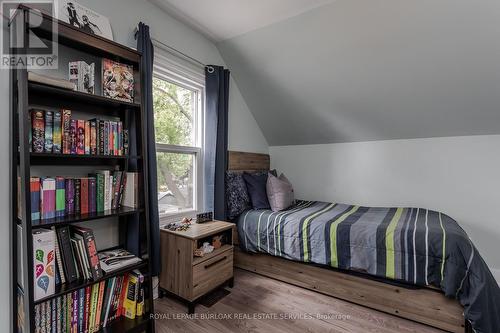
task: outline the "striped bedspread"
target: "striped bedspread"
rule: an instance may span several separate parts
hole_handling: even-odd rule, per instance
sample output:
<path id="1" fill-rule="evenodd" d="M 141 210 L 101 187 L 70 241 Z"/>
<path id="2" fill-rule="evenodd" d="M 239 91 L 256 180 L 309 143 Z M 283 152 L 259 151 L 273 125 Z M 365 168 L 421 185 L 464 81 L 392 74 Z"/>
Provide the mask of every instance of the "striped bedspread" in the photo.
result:
<path id="1" fill-rule="evenodd" d="M 446 296 L 456 298 L 464 305 L 466 319 L 470 321 L 475 331 L 479 333 L 500 332 L 500 289 L 490 271 L 465 232 L 452 218 L 439 212 L 417 208 L 374 208 L 313 201 L 298 201 L 295 205 L 284 211 L 274 212 L 267 210 L 250 210 L 240 215 L 237 221 L 240 245 L 245 250 L 251 252 L 262 252 L 301 262 L 310 262 L 341 269 L 361 271 L 372 275 L 406 282 L 421 286 L 433 285 L 442 289 Z"/>

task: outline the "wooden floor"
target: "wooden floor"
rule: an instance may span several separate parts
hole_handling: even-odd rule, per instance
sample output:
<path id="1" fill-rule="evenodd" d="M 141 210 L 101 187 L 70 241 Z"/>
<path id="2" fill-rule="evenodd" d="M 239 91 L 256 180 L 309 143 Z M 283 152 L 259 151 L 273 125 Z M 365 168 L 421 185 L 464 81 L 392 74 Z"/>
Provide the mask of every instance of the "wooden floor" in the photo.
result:
<path id="1" fill-rule="evenodd" d="M 186 318 L 186 306 L 173 299 L 167 298 L 156 300 L 155 307 L 159 317 L 156 321 L 156 331 L 160 333 L 173 332 L 201 333 L 206 332 L 222 333 L 231 332 L 275 332 L 279 333 L 296 332 L 340 332 L 363 333 L 371 332 L 384 333 L 442 333 L 443 331 L 396 317 L 320 294 L 242 270 L 235 269 L 235 283 L 231 293 L 209 309 L 197 304 L 195 316 L 191 318 Z"/>

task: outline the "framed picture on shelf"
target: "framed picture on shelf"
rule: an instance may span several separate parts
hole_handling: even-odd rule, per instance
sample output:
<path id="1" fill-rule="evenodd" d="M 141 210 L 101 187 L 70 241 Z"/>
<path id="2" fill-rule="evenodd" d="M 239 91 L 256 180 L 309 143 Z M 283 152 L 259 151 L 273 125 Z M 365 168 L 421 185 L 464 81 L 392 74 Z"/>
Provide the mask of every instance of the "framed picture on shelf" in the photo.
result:
<path id="1" fill-rule="evenodd" d="M 102 65 L 103 77 L 102 75 L 103 95 L 107 97 L 128 102 L 134 102 L 134 81 L 133 68 L 132 66 L 120 63 L 107 59 L 103 59 Z"/>
<path id="2" fill-rule="evenodd" d="M 113 36 L 111 26 L 108 18 L 72 0 L 55 0 L 56 7 L 56 14 L 58 19 L 91 34 L 101 36 L 111 40 L 113 40 Z"/>

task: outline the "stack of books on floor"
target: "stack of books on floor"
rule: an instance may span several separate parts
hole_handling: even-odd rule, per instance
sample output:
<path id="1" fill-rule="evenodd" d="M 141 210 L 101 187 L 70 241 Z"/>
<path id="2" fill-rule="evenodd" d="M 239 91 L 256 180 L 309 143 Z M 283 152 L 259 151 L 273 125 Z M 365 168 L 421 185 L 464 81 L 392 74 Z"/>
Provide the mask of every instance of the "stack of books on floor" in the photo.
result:
<path id="1" fill-rule="evenodd" d="M 94 213 L 99 213 L 110 210 L 115 210 L 123 206 L 137 209 L 139 205 L 138 199 L 139 193 L 138 179 L 140 174 L 133 172 L 101 170 L 82 178 L 46 177 L 30 177 L 31 211 L 32 224 L 36 224 L 42 220 L 58 218 L 74 215 L 80 215 Z M 20 178 L 18 178 L 18 195 L 20 198 Z M 21 219 L 21 204 L 17 215 Z"/>
<path id="2" fill-rule="evenodd" d="M 91 333 L 99 331 L 102 327 L 107 327 L 112 321 L 122 317 L 134 319 L 145 314 L 144 293 L 144 276 L 137 269 L 128 274 L 113 277 L 95 284 L 74 291 L 39 304 L 35 305 L 35 326 L 38 332 L 86 332 Z"/>
<path id="3" fill-rule="evenodd" d="M 71 119 L 71 110 L 52 111 L 36 109 L 31 109 L 31 152 L 36 153 L 71 154 L 86 155 L 120 156 L 128 155 L 128 130 L 123 127 L 123 123 L 119 120 L 106 120 L 94 118 L 89 120 Z"/>

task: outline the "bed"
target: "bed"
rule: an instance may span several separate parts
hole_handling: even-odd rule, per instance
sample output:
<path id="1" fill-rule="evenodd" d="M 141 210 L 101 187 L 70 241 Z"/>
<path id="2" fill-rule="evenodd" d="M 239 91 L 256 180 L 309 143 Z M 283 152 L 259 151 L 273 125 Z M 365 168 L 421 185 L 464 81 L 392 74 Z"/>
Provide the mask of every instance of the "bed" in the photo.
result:
<path id="1" fill-rule="evenodd" d="M 452 332 L 469 332 L 473 329 L 477 332 L 499 332 L 500 322 L 500 290 L 489 270 L 466 234 L 453 219 L 441 213 L 419 208 L 382 208 L 364 207 L 334 203 L 298 200 L 295 205 L 282 212 L 273 212 L 269 210 L 248 210 L 235 219 L 240 250 L 235 253 L 235 266 L 306 288 Z M 269 170 L 269 155 L 229 152 L 229 170 Z"/>

